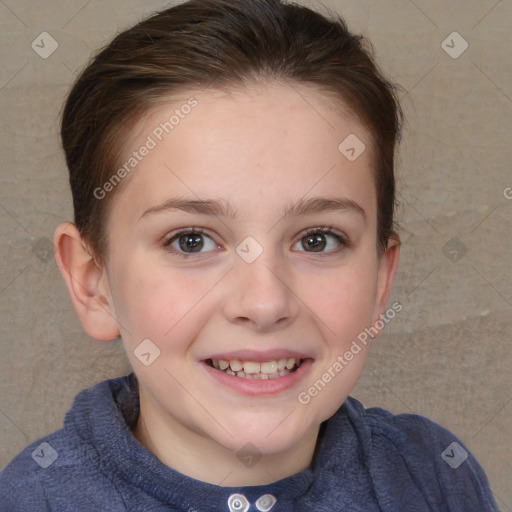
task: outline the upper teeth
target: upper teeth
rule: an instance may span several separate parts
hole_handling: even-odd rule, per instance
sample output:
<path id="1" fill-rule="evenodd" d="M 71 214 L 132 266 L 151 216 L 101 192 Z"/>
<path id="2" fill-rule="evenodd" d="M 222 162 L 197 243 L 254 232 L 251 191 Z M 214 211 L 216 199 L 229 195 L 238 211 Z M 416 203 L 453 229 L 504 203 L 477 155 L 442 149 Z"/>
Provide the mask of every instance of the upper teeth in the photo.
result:
<path id="1" fill-rule="evenodd" d="M 233 360 L 212 360 L 214 367 L 218 369 L 224 370 L 230 367 L 233 372 L 243 371 L 247 374 L 255 374 L 257 373 L 272 374 L 278 371 L 286 369 L 291 370 L 296 364 L 296 358 L 283 358 L 283 359 L 261 362 Z"/>

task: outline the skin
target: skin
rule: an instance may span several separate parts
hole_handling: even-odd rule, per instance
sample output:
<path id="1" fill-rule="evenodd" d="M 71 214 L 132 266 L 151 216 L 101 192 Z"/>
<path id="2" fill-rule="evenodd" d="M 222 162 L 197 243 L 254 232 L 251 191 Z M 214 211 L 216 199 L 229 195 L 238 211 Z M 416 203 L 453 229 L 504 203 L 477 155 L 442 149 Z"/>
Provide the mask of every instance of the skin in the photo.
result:
<path id="1" fill-rule="evenodd" d="M 225 486 L 262 485 L 294 474 L 312 464 L 320 425 L 339 408 L 360 377 L 367 359 L 367 346 L 306 406 L 298 402 L 297 394 L 308 389 L 347 350 L 359 333 L 376 322 L 385 309 L 400 253 L 395 241 L 380 255 L 376 243 L 377 217 L 375 188 L 371 168 L 369 135 L 359 122 L 309 86 L 272 83 L 249 86 L 246 90 L 228 93 L 214 90 L 194 93 L 199 105 L 138 164 L 116 196 L 108 222 L 109 249 L 105 264 L 97 264 L 72 223 L 61 224 L 55 234 L 55 255 L 85 332 L 102 341 L 122 336 L 127 355 L 140 382 L 141 415 L 134 436 L 165 464 L 198 480 Z M 315 361 L 295 387 L 275 395 L 247 396 L 217 383 L 204 369 L 201 360 L 211 354 L 249 348 L 259 351 L 281 348 L 303 352 Z M 229 200 L 237 211 L 236 218 L 171 210 L 144 215 L 145 211 L 174 198 Z M 353 209 L 312 213 L 282 219 L 284 205 L 313 197 L 350 199 L 364 209 L 364 216 Z M 140 121 L 124 148 L 126 158 L 143 144 L 149 134 L 187 100 L 174 98 Z M 184 259 L 163 245 L 179 228 L 204 228 L 202 251 Z M 338 150 L 338 145 L 352 132 L 365 142 L 367 150 L 352 163 Z M 263 253 L 250 265 L 236 253 L 237 246 L 249 235 L 263 248 Z M 161 354 L 147 367 L 133 353 L 143 339 L 151 339 Z M 333 235 L 319 233 L 320 253 L 311 249 L 305 229 L 331 226 L 334 233 L 343 235 L 349 244 L 341 244 Z M 249 468 L 236 455 L 249 441 L 263 457 Z M 170 246 L 180 251 L 177 239 Z"/>

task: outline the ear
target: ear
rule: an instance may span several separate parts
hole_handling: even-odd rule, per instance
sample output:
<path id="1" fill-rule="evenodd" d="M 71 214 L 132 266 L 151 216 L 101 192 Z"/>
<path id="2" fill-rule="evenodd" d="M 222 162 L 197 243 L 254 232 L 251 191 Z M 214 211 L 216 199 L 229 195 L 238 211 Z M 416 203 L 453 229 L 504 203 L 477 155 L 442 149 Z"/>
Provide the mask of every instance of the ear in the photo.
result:
<path id="1" fill-rule="evenodd" d="M 399 260 L 400 244 L 400 240 L 398 236 L 389 239 L 387 247 L 381 255 L 378 264 L 377 289 L 372 324 L 379 332 L 378 337 L 382 330 L 375 326 L 379 319 L 383 323 L 380 317 L 386 310 L 388 300 L 391 290 Z"/>
<path id="2" fill-rule="evenodd" d="M 110 291 L 108 280 L 105 268 L 98 265 L 88 249 L 75 225 L 71 223 L 64 223 L 59 225 L 54 234 L 54 251 L 57 264 L 65 281 L 75 309 L 82 325 L 87 334 L 96 339 L 103 341 L 111 340 L 117 338 L 120 334 L 115 316 L 111 306 Z"/>

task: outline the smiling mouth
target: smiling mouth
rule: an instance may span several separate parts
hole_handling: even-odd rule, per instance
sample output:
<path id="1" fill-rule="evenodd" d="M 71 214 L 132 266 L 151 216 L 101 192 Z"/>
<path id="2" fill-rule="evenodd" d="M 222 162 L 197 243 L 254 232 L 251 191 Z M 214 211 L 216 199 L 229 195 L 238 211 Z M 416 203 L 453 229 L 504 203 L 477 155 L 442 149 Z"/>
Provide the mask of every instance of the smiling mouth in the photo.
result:
<path id="1" fill-rule="evenodd" d="M 301 366 L 305 359 L 288 358 L 263 362 L 233 360 L 229 361 L 223 360 L 215 360 L 209 359 L 205 360 L 206 364 L 215 369 L 233 376 L 251 380 L 266 380 L 284 377 L 293 373 Z"/>

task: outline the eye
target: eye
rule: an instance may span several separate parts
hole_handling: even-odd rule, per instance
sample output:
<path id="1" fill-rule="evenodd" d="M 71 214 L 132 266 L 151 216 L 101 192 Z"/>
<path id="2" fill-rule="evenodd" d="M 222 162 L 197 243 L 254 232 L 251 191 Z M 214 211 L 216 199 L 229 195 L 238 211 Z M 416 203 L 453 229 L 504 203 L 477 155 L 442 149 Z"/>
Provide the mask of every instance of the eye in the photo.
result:
<path id="1" fill-rule="evenodd" d="M 168 251 L 180 257 L 189 257 L 195 254 L 202 253 L 217 249 L 220 247 L 208 236 L 204 232 L 201 228 L 185 228 L 169 235 L 164 242 L 163 245 Z"/>
<path id="2" fill-rule="evenodd" d="M 334 253 L 339 252 L 349 245 L 348 241 L 342 236 L 332 231 L 332 228 L 322 227 L 317 228 L 311 228 L 307 230 L 297 244 L 301 244 L 302 248 L 306 250 L 306 252 L 313 252 L 320 253 L 324 252 L 329 253 Z"/>

